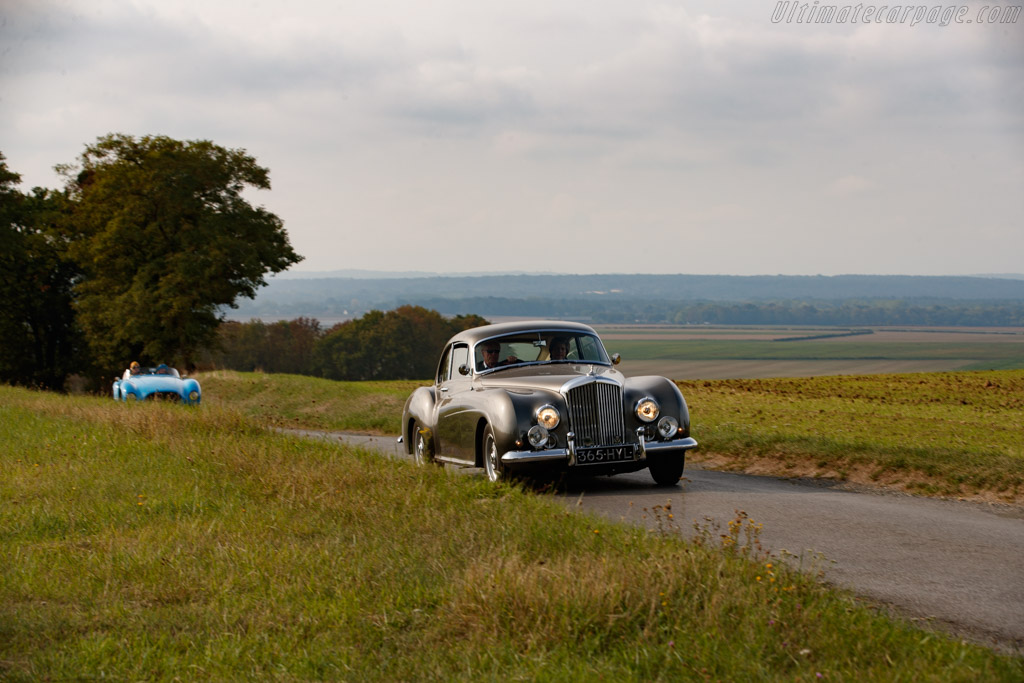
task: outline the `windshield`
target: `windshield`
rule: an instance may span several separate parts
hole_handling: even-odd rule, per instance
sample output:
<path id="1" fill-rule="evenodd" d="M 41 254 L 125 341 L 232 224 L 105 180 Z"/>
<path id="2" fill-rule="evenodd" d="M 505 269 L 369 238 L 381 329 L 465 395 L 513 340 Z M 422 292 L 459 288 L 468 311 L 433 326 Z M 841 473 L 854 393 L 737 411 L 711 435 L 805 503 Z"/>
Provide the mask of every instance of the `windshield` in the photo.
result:
<path id="1" fill-rule="evenodd" d="M 530 363 L 588 363 L 611 364 L 600 340 L 596 335 L 578 332 L 561 330 L 549 330 L 518 333 L 493 338 L 479 342 L 474 348 L 474 358 L 478 372 L 493 370 L 499 368 Z"/>
<path id="2" fill-rule="evenodd" d="M 180 378 L 178 371 L 174 368 L 165 365 L 161 365 L 156 367 L 146 367 L 140 368 L 139 375 L 160 375 Z"/>

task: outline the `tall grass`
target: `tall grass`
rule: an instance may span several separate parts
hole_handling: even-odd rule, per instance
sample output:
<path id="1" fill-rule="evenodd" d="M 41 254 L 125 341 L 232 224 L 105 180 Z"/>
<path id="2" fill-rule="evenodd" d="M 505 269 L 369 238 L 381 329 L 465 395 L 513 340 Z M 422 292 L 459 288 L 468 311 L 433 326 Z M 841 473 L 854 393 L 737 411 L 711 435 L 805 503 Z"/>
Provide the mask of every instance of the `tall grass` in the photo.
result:
<path id="1" fill-rule="evenodd" d="M 576 514 L 541 496 L 321 442 L 310 442 L 263 430 L 243 414 L 210 403 L 195 410 L 160 404 L 123 405 L 104 399 L 59 397 L 0 387 L 0 677 L 7 680 L 110 679 L 459 680 L 499 679 L 752 680 L 1020 680 L 1024 663 L 889 620 L 806 576 L 772 565 L 741 539 L 725 551 Z"/>

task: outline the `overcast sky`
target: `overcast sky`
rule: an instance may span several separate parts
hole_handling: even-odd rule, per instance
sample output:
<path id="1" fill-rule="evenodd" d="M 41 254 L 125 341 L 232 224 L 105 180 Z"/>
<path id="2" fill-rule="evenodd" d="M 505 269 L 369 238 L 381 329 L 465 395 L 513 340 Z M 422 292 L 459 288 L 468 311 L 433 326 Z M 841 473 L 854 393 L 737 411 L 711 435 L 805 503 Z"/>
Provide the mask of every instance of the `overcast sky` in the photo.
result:
<path id="1" fill-rule="evenodd" d="M 0 150 L 28 188 L 62 186 L 53 166 L 76 161 L 87 144 L 108 133 L 155 134 L 245 149 L 270 171 L 272 188 L 249 196 L 282 218 L 296 250 L 306 258 L 293 271 L 378 270 L 769 274 L 972 274 L 1024 272 L 1024 15 L 1010 23 L 988 23 L 995 7 L 1005 19 L 1013 5 L 971 3 L 946 27 L 938 4 L 878 17 L 864 17 L 871 5 L 842 5 L 830 24 L 800 18 L 787 3 L 716 0 L 701 2 L 580 0 L 452 1 L 250 0 L 0 0 Z"/>

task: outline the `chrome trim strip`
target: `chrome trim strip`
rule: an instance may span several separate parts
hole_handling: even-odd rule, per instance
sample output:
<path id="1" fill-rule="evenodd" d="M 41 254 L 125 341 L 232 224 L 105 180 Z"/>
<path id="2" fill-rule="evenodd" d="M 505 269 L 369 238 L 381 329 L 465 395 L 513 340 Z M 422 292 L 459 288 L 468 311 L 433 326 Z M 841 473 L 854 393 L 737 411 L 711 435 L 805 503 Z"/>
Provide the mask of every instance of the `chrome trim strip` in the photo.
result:
<path id="1" fill-rule="evenodd" d="M 502 463 L 519 464 L 530 462 L 538 462 L 560 460 L 565 460 L 571 458 L 566 449 L 561 448 L 539 451 L 510 451 L 501 456 Z M 574 455 L 570 461 L 570 465 L 573 464 Z"/>
<path id="2" fill-rule="evenodd" d="M 698 442 L 694 439 L 690 437 L 670 441 L 651 441 L 646 443 L 645 456 L 650 453 L 669 452 L 678 450 L 683 451 L 690 450 L 698 447 Z"/>

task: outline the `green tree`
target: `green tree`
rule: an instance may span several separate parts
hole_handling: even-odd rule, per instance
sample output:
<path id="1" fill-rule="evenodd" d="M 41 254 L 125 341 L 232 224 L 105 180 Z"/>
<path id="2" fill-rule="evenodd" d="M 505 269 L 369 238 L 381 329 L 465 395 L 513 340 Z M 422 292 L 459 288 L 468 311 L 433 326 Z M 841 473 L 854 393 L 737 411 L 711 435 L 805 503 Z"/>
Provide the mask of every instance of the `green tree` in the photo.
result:
<path id="1" fill-rule="evenodd" d="M 37 187 L 27 196 L 15 189 L 21 177 L 8 169 L 4 155 L 0 152 L 0 380 L 52 389 L 62 389 L 68 375 L 82 366 L 81 341 L 76 329 L 72 304 L 72 290 L 78 271 L 66 256 L 66 244 L 54 226 L 60 221 L 65 204 L 63 195 Z"/>
<path id="2" fill-rule="evenodd" d="M 251 206 L 243 196 L 245 188 L 270 189 L 268 172 L 243 150 L 229 150 L 207 141 L 178 141 L 164 136 L 135 137 L 115 134 L 100 138 L 81 155 L 79 165 L 57 167 L 65 177 L 72 208 L 68 229 L 70 253 L 85 275 L 75 291 L 78 319 L 99 365 L 121 367 L 133 358 L 146 362 L 164 361 L 191 364 L 198 349 L 211 342 L 221 321 L 221 306 L 234 306 L 238 296 L 254 297 L 266 274 L 280 272 L 302 259 L 292 249 L 281 219 L 263 208 Z"/>
<path id="3" fill-rule="evenodd" d="M 243 371 L 259 370 L 270 373 L 316 374 L 313 358 L 315 344 L 324 333 L 318 320 L 310 318 L 301 317 L 290 321 L 279 321 L 268 324 L 256 319 L 248 322 L 227 321 L 220 326 L 214 346 L 207 350 L 203 361 L 211 366 Z"/>
<path id="4" fill-rule="evenodd" d="M 315 354 L 323 376 L 330 379 L 347 380 L 421 379 L 432 377 L 443 346 L 450 337 L 459 331 L 487 323 L 483 318 L 475 315 L 461 315 L 449 320 L 436 311 L 417 306 L 406 305 L 387 312 L 374 310 L 357 319 L 340 324 L 331 329 L 316 343 Z"/>

